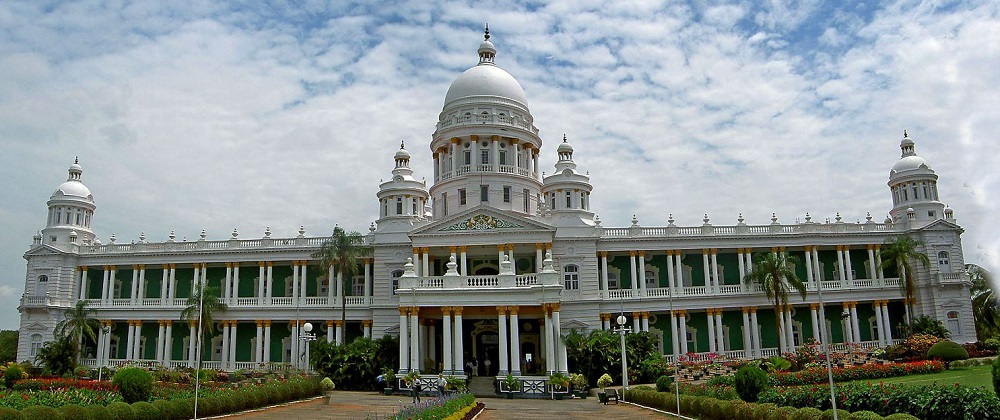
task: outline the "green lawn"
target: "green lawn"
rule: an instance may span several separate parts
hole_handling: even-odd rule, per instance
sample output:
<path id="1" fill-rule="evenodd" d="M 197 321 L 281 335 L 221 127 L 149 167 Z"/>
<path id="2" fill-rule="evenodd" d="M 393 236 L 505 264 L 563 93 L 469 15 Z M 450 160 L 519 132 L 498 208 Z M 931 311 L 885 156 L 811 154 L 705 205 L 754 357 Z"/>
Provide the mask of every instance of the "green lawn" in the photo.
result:
<path id="1" fill-rule="evenodd" d="M 863 380 L 854 382 L 888 383 L 892 383 L 916 385 L 926 385 L 935 383 L 942 384 L 959 384 L 965 386 L 978 387 L 982 387 L 988 390 L 993 390 L 991 368 L 990 364 L 971 367 L 958 367 L 939 373 L 924 374 L 872 380 Z"/>

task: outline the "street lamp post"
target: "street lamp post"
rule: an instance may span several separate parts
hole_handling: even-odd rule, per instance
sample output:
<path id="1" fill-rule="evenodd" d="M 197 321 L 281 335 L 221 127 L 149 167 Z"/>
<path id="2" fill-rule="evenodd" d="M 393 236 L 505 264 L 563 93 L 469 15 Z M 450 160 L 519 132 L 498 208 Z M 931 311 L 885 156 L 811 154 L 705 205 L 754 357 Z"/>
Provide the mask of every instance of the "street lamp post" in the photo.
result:
<path id="1" fill-rule="evenodd" d="M 626 327 L 626 318 L 623 313 L 617 317 L 618 328 L 614 329 L 620 336 L 622 364 L 622 385 L 623 383 L 622 401 L 625 401 L 625 392 L 628 388 L 627 365 L 627 358 L 625 340 L 625 335 L 630 332 L 630 328 Z"/>
<path id="2" fill-rule="evenodd" d="M 309 373 L 310 367 L 310 363 L 309 359 L 310 351 L 310 342 L 317 340 L 316 335 L 311 333 L 313 327 L 311 323 L 307 322 L 303 325 L 303 330 L 305 333 L 301 335 L 300 339 L 301 339 L 305 348 L 305 360 L 303 364 L 304 370 Z"/>
<path id="3" fill-rule="evenodd" d="M 826 367 L 830 389 L 831 400 L 833 411 L 834 420 L 839 420 L 837 406 L 835 384 L 832 372 L 830 348 L 829 338 L 825 328 L 826 319 L 824 302 L 822 292 L 822 278 L 817 281 L 817 288 L 819 308 L 819 313 L 820 321 L 819 325 L 821 333 L 820 336 L 826 359 Z"/>

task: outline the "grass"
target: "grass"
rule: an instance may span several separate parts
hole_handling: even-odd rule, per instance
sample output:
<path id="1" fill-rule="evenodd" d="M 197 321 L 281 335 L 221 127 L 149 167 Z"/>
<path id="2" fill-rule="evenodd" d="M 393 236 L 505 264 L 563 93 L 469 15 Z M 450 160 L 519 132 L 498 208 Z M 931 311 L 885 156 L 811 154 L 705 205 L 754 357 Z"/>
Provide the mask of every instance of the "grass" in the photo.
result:
<path id="1" fill-rule="evenodd" d="M 900 377 L 886 378 L 875 380 L 867 380 L 853 381 L 863 383 L 867 382 L 876 383 L 918 385 L 927 385 L 935 383 L 942 384 L 959 384 L 964 386 L 977 387 L 982 387 L 988 390 L 993 390 L 991 368 L 990 364 L 970 367 L 953 367 L 952 369 L 937 373 L 915 375 L 911 375 Z"/>

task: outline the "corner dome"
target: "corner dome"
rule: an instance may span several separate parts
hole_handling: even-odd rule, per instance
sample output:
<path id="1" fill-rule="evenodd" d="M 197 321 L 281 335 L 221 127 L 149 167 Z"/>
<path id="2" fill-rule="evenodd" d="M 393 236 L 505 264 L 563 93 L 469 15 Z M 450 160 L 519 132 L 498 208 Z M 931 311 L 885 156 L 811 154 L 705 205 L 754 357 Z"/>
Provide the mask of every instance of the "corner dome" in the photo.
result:
<path id="1" fill-rule="evenodd" d="M 92 200 L 92 194 L 88 187 L 85 186 L 82 182 L 76 181 L 67 181 L 58 186 L 51 198 L 61 198 L 58 196 L 69 196 L 83 198 L 88 200 Z"/>
<path id="2" fill-rule="evenodd" d="M 448 89 L 444 103 L 445 108 L 451 103 L 463 98 L 478 96 L 507 98 L 527 107 L 527 100 L 522 87 L 513 76 L 504 70 L 493 65 L 484 65 L 480 64 L 467 70 L 457 77 Z"/>
<path id="3" fill-rule="evenodd" d="M 923 168 L 929 170 L 931 169 L 926 160 L 919 156 L 913 155 L 909 156 L 905 156 L 892 166 L 892 171 L 896 173 Z"/>

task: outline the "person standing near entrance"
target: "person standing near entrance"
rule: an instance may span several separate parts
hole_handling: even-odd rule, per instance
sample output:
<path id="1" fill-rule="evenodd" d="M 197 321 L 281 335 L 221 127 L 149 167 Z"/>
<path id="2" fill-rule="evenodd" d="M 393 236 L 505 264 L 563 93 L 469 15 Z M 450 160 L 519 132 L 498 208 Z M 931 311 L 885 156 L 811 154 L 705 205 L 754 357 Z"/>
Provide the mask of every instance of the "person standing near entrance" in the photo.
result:
<path id="1" fill-rule="evenodd" d="M 440 397 L 444 397 L 445 393 L 445 389 L 447 384 L 447 380 L 444 378 L 443 374 L 439 373 L 437 383 L 439 394 Z"/>
<path id="2" fill-rule="evenodd" d="M 485 372 L 485 376 L 490 376 L 491 374 L 491 362 L 489 358 L 487 357 L 484 362 Z"/>

